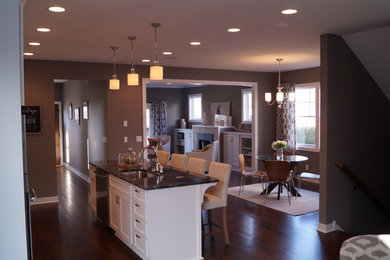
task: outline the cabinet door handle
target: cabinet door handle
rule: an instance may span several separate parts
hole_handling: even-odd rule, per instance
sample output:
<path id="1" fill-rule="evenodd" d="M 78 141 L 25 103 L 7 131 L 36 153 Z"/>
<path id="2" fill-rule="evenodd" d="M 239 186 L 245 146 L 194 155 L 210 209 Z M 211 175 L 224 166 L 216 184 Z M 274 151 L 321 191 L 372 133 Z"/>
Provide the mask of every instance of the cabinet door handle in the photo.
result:
<path id="1" fill-rule="evenodd" d="M 137 238 L 141 238 L 137 233 L 136 236 Z"/>
<path id="2" fill-rule="evenodd" d="M 120 197 L 116 195 L 116 204 L 120 205 Z"/>
<path id="3" fill-rule="evenodd" d="M 138 223 L 140 223 L 140 220 L 136 219 L 135 221 Z"/>
<path id="4" fill-rule="evenodd" d="M 139 193 L 140 191 L 136 189 L 135 188 L 135 192 Z"/>
<path id="5" fill-rule="evenodd" d="M 135 204 L 136 207 L 140 207 L 140 205 L 136 203 Z"/>

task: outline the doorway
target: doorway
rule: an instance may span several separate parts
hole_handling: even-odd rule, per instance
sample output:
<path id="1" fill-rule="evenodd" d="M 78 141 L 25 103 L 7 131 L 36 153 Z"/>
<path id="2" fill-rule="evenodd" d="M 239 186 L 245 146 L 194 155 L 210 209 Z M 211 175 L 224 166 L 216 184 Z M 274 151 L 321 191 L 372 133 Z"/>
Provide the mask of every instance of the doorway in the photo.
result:
<path id="1" fill-rule="evenodd" d="M 62 112 L 61 114 L 62 108 L 62 102 L 60 101 L 55 101 L 54 105 L 55 111 L 55 148 L 56 162 L 56 166 L 58 167 L 63 165 L 63 153 L 62 124 Z"/>

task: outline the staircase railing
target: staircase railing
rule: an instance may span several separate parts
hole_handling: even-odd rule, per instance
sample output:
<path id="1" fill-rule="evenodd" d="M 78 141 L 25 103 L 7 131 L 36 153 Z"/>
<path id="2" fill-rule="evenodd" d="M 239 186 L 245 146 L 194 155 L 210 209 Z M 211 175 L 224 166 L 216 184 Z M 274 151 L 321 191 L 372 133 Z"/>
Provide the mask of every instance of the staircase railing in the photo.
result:
<path id="1" fill-rule="evenodd" d="M 390 214 L 383 204 L 376 197 L 367 186 L 358 179 L 355 175 L 343 162 L 337 160 L 333 163 L 339 168 L 354 182 L 355 186 L 356 187 L 360 189 L 373 203 L 378 209 L 388 217 L 390 217 Z"/>

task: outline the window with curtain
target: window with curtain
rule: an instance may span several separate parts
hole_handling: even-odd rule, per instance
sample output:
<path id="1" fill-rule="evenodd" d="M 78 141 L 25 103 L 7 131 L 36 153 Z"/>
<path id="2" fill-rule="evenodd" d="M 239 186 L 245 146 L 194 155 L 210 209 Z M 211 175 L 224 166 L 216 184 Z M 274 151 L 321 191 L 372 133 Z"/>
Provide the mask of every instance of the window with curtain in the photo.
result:
<path id="1" fill-rule="evenodd" d="M 243 89 L 241 90 L 242 108 L 242 122 L 245 123 L 251 123 L 252 121 L 252 90 L 250 89 Z"/>
<path id="2" fill-rule="evenodd" d="M 188 96 L 189 114 L 189 121 L 201 121 L 202 119 L 202 95 L 200 94 L 192 94 Z"/>
<path id="3" fill-rule="evenodd" d="M 315 83 L 297 84 L 295 87 L 295 116 L 296 138 L 296 147 L 298 150 L 319 151 L 320 146 L 319 145 L 319 114 L 320 116 L 319 109 L 320 108 L 319 103 L 320 88 L 319 81 Z"/>

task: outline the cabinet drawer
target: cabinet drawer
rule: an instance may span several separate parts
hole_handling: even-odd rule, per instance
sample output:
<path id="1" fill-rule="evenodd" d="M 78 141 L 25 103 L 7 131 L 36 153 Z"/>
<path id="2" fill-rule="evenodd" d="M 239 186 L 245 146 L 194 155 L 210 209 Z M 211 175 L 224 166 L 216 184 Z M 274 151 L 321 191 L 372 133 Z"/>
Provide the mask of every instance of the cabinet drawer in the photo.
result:
<path id="1" fill-rule="evenodd" d="M 129 198 L 131 198 L 131 188 L 130 184 L 114 176 L 110 175 L 109 178 L 109 186 L 117 190 L 123 194 L 125 196 Z"/>
<path id="2" fill-rule="evenodd" d="M 139 252 L 143 258 L 147 257 L 147 253 L 146 255 L 147 249 L 147 239 L 146 239 L 136 232 L 134 232 L 134 245 L 135 247 Z"/>
<path id="3" fill-rule="evenodd" d="M 135 233 L 139 234 L 143 237 L 147 238 L 146 223 L 142 220 L 141 219 L 137 214 L 134 214 L 134 219 L 133 221 L 134 225 Z"/>
<path id="4" fill-rule="evenodd" d="M 133 189 L 133 197 L 136 199 L 142 204 L 146 205 L 146 195 L 145 191 L 139 188 L 135 187 Z"/>
<path id="5" fill-rule="evenodd" d="M 137 200 L 134 200 L 133 203 L 133 211 L 141 220 L 146 221 L 147 221 L 146 216 L 147 212 L 147 208 L 141 203 Z"/>

